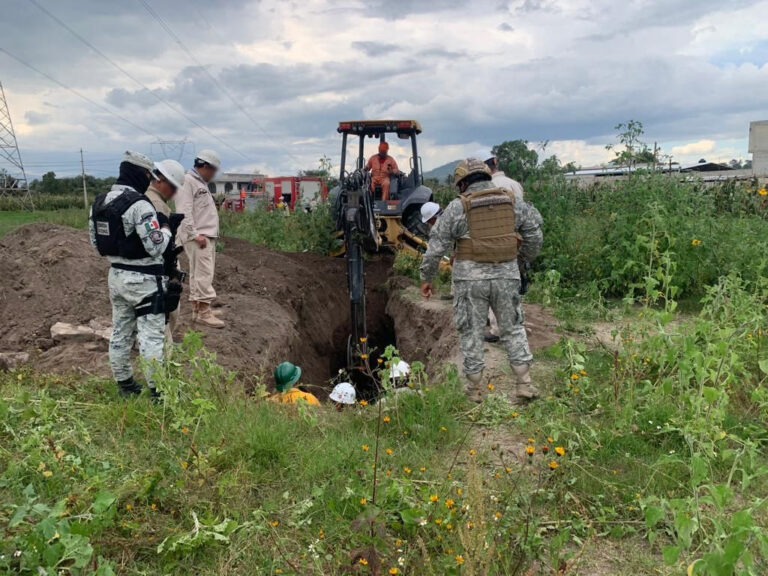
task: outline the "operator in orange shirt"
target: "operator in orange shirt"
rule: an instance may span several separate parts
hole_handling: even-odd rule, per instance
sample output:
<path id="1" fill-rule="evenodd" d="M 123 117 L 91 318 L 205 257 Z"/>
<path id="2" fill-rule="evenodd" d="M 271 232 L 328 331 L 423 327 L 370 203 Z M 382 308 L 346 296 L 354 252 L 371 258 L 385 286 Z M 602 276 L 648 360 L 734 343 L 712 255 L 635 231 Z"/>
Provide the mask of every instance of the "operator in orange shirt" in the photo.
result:
<path id="1" fill-rule="evenodd" d="M 365 170 L 371 172 L 372 182 L 372 187 L 374 191 L 377 186 L 381 187 L 383 201 L 389 200 L 390 176 L 400 174 L 396 161 L 388 155 L 389 145 L 385 140 L 379 144 L 378 154 L 371 157 L 366 164 Z"/>

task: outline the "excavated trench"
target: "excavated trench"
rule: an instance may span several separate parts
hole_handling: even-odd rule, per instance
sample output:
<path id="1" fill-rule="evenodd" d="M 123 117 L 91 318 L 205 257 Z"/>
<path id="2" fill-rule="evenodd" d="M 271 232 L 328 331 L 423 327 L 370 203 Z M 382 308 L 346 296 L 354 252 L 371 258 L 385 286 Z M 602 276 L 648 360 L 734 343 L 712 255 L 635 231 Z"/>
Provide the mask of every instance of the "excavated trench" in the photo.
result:
<path id="1" fill-rule="evenodd" d="M 202 328 L 204 344 L 224 367 L 235 370 L 247 387 L 254 388 L 262 383 L 273 387 L 272 374 L 277 363 L 287 360 L 302 366 L 304 384 L 321 397 L 327 396 L 331 381 L 346 364 L 346 348 L 349 331 L 349 301 L 344 260 L 311 254 L 282 254 L 232 238 L 223 238 L 223 250 L 218 254 L 215 286 L 226 327 L 220 330 Z M 33 368 L 47 372 L 71 372 L 108 377 L 107 343 L 102 336 L 77 334 L 74 338 L 52 337 L 51 327 L 61 321 L 78 327 L 109 326 L 111 311 L 107 288 L 107 263 L 91 248 L 85 231 L 47 224 L 33 224 L 21 227 L 0 240 L 0 361 L 6 353 L 26 353 Z M 390 344 L 395 344 L 406 361 L 437 362 L 455 357 L 456 337 L 447 303 L 421 301 L 417 290 L 402 279 L 392 279 L 392 258 L 377 255 L 366 261 L 367 311 L 369 346 L 375 349 L 372 360 Z M 178 340 L 189 330 L 201 330 L 200 326 L 191 322 L 191 306 L 183 301 L 176 336 Z M 375 387 L 363 385 L 363 397 L 375 395 Z"/>

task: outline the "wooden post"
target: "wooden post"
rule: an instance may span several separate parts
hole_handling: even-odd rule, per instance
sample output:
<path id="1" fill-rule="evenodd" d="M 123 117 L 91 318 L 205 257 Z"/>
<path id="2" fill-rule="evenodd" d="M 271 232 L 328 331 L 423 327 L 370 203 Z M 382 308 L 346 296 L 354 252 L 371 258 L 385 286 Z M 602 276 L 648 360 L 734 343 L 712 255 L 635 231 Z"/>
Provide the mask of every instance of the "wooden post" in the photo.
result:
<path id="1" fill-rule="evenodd" d="M 88 211 L 88 200 L 86 182 L 84 167 L 83 151 L 81 147 L 80 151 L 81 159 L 81 166 L 82 180 L 83 188 L 84 208 Z"/>

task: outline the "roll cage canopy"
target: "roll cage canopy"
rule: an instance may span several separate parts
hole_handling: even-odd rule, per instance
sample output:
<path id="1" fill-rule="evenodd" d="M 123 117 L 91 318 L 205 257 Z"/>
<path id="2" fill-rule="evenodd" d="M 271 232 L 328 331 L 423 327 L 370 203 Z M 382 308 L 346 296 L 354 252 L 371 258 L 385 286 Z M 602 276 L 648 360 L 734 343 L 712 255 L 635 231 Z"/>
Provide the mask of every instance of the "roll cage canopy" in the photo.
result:
<path id="1" fill-rule="evenodd" d="M 413 174 L 413 182 L 417 185 L 421 184 L 422 180 L 416 135 L 421 134 L 422 128 L 419 122 L 414 120 L 364 120 L 362 121 L 344 121 L 339 123 L 337 131 L 343 135 L 340 168 L 340 182 L 344 182 L 346 177 L 347 143 L 348 136 L 359 136 L 359 144 L 355 168 L 362 171 L 365 162 L 364 150 L 366 137 L 371 138 L 377 138 L 383 142 L 386 134 L 396 134 L 398 138 L 411 140 L 411 167 Z"/>
<path id="2" fill-rule="evenodd" d="M 375 137 L 387 133 L 395 133 L 407 137 L 423 132 L 420 123 L 414 120 L 368 120 L 364 121 L 350 121 L 340 122 L 337 131 L 343 134 L 349 134 L 361 136 Z"/>

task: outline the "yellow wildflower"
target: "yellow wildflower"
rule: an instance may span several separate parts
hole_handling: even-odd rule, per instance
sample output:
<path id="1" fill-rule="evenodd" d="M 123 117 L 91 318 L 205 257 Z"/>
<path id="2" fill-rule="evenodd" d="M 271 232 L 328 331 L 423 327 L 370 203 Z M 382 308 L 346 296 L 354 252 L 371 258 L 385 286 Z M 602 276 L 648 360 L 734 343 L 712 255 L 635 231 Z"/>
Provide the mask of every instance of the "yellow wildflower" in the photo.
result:
<path id="1" fill-rule="evenodd" d="M 444 426 L 441 426 L 440 431 L 442 432 L 446 432 L 447 430 L 448 429 Z"/>
<path id="2" fill-rule="evenodd" d="M 555 450 L 555 453 L 559 456 L 564 456 L 565 452 L 564 448 L 561 446 L 556 446 L 554 450 Z"/>
<path id="3" fill-rule="evenodd" d="M 367 341 L 367 337 L 360 337 L 360 341 L 361 343 L 365 343 Z"/>
<path id="4" fill-rule="evenodd" d="M 457 555 L 455 558 L 457 565 L 460 565 L 464 563 L 464 557 L 461 555 Z"/>
<path id="5" fill-rule="evenodd" d="M 367 401 L 363 399 L 364 400 L 360 400 L 359 404 L 362 406 L 367 406 L 368 404 L 368 402 Z"/>
<path id="6" fill-rule="evenodd" d="M 368 354 L 364 353 L 360 355 L 361 359 L 365 360 L 366 359 L 368 358 Z"/>
<path id="7" fill-rule="evenodd" d="M 489 391 L 493 391 L 495 388 L 495 386 L 491 383 L 490 382 L 487 386 L 487 387 Z"/>
<path id="8" fill-rule="evenodd" d="M 580 377 L 580 375 L 576 373 L 574 373 L 571 375 L 571 379 L 574 380 L 574 381 L 579 379 Z"/>
<path id="9" fill-rule="evenodd" d="M 408 467 L 404 467 L 403 470 L 406 475 L 407 475 L 411 474 L 412 470 Z"/>
<path id="10" fill-rule="evenodd" d="M 510 467 L 505 467 L 505 472 L 508 474 L 510 474 L 512 470 Z"/>
<path id="11" fill-rule="evenodd" d="M 426 467 L 421 467 L 419 468 L 420 472 L 424 472 L 426 471 Z"/>
<path id="12" fill-rule="evenodd" d="M 386 470 L 386 476 L 388 477 L 392 475 L 392 470 L 390 469 L 388 470 Z"/>
<path id="13" fill-rule="evenodd" d="M 554 461 L 550 461 L 549 464 L 550 469 L 554 470 L 558 468 L 559 466 L 559 465 L 556 461 L 552 460 Z"/>
<path id="14" fill-rule="evenodd" d="M 271 520 L 270 525 L 273 527 L 277 527 L 279 524 L 279 520 L 276 519 L 272 521 Z"/>
<path id="15" fill-rule="evenodd" d="M 453 529 L 453 528 L 452 524 L 448 523 L 445 527 L 448 531 L 452 531 Z"/>
<path id="16" fill-rule="evenodd" d="M 364 451 L 368 451 L 369 450 L 369 446 L 367 444 L 363 444 L 362 446 L 362 450 Z"/>
<path id="17" fill-rule="evenodd" d="M 513 418 L 517 418 L 518 417 L 518 413 L 513 411 L 511 414 L 512 419 Z"/>
<path id="18" fill-rule="evenodd" d="M 185 426 L 186 427 L 182 427 L 181 432 L 186 435 L 187 434 L 189 433 L 189 428 Z"/>
<path id="19" fill-rule="evenodd" d="M 547 442 L 550 443 L 554 443 L 554 441 L 553 437 L 549 436 L 547 438 Z"/>
<path id="20" fill-rule="evenodd" d="M 450 509 L 451 507 L 452 509 L 455 503 L 451 498 L 447 498 L 444 502 L 445 506 Z"/>
<path id="21" fill-rule="evenodd" d="M 463 492 L 462 488 L 458 487 L 456 490 L 457 495 L 462 496 Z"/>
<path id="22" fill-rule="evenodd" d="M 534 446 L 528 445 L 526 448 L 526 453 L 530 456 L 531 456 L 535 453 L 535 449 Z"/>
<path id="23" fill-rule="evenodd" d="M 393 567 L 389 569 L 388 573 L 393 576 L 399 574 L 399 569 L 395 567 Z"/>
<path id="24" fill-rule="evenodd" d="M 692 239 L 691 244 L 693 247 L 697 247 L 698 246 L 702 243 L 701 240 L 697 239 Z"/>
<path id="25" fill-rule="evenodd" d="M 360 562 L 358 563 L 364 566 L 369 564 L 368 563 L 367 559 L 361 557 L 358 562 Z"/>
<path id="26" fill-rule="evenodd" d="M 383 422 L 385 423 L 389 423 L 391 420 L 392 419 L 388 416 L 384 416 L 383 418 Z"/>
<path id="27" fill-rule="evenodd" d="M 469 455 L 472 456 L 473 456 L 477 453 L 476 452 L 474 449 L 470 449 L 469 451 Z"/>
<path id="28" fill-rule="evenodd" d="M 437 502 L 439 498 L 437 494 L 431 494 L 429 500 L 430 498 L 430 502 Z"/>
<path id="29" fill-rule="evenodd" d="M 385 454 L 392 455 L 393 453 L 393 449 L 391 448 L 386 448 L 385 452 L 387 453 Z"/>
<path id="30" fill-rule="evenodd" d="M 535 444 L 535 438 L 531 437 L 529 437 L 527 441 L 528 441 L 529 444 Z"/>
<path id="31" fill-rule="evenodd" d="M 184 461 L 182 461 L 181 466 L 183 469 L 187 469 L 188 467 L 188 462 Z"/>
<path id="32" fill-rule="evenodd" d="M 581 376 L 585 376 L 587 375 L 587 371 L 582 369 L 583 370 L 579 370 L 581 371 L 579 372 Z"/>
<path id="33" fill-rule="evenodd" d="M 128 511 L 131 511 L 133 507 L 131 503 L 125 505 L 125 509 Z"/>
<path id="34" fill-rule="evenodd" d="M 45 470 L 43 473 L 43 476 L 47 478 L 51 477 L 53 474 L 53 472 L 49 470 Z"/>
<path id="35" fill-rule="evenodd" d="M 764 187 L 763 186 L 758 192 L 759 195 L 764 196 L 768 195 L 768 190 Z"/>
<path id="36" fill-rule="evenodd" d="M 151 506 L 151 510 L 155 511 L 157 509 L 157 505 L 156 503 L 152 503 Z"/>
<path id="37" fill-rule="evenodd" d="M 434 520 L 435 524 L 440 525 L 442 524 L 443 520 L 440 518 L 438 518 Z"/>
<path id="38" fill-rule="evenodd" d="M 367 499 L 365 498 L 361 498 L 360 500 L 360 504 L 362 505 L 366 505 L 367 503 Z"/>

